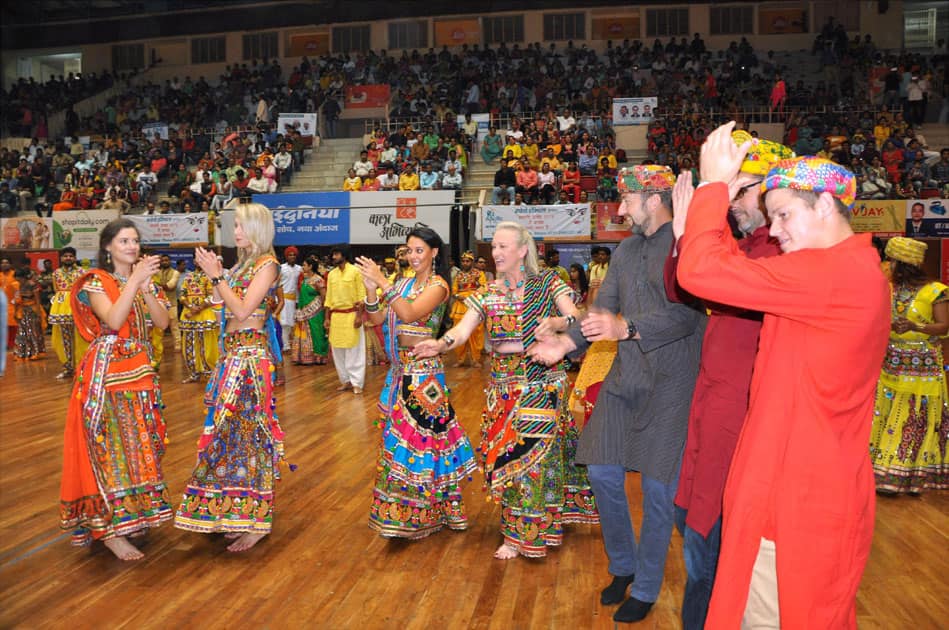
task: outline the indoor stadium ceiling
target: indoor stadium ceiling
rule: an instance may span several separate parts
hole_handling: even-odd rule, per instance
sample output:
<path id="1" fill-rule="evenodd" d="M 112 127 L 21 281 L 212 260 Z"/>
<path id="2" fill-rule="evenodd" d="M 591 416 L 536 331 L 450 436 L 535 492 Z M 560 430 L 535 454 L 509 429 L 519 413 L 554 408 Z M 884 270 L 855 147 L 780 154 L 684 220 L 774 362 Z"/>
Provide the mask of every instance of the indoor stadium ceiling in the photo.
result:
<path id="1" fill-rule="evenodd" d="M 419 16 L 477 14 L 503 11 L 584 8 L 615 5 L 629 6 L 629 0 L 521 0 L 513 5 L 510 1 L 458 0 L 288 0 L 268 0 L 253 2 L 241 0 L 23 0 L 0 3 L 0 21 L 3 35 L 0 48 L 11 49 L 80 44 L 174 34 L 187 35 L 213 31 L 207 25 L 217 25 L 216 30 L 244 30 Z M 689 0 L 639 0 L 636 5 L 663 4 L 689 4 Z M 48 26 L 69 24 L 71 28 L 49 31 Z M 731 0 L 741 2 L 754 0 Z"/>

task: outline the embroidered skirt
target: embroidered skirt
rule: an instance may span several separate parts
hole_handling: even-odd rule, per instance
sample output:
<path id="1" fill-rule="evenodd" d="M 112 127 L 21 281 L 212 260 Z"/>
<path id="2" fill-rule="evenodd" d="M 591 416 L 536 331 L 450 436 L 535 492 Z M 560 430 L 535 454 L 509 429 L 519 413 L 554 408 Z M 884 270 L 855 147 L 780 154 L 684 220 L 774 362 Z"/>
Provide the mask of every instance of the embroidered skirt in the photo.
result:
<path id="1" fill-rule="evenodd" d="M 599 518 L 585 469 L 574 465 L 578 431 L 566 408 L 567 380 L 563 370 L 544 370 L 528 379 L 526 361 L 523 354 L 494 355 L 483 417 L 481 452 L 486 488 L 501 505 L 501 528 L 505 543 L 526 557 L 543 557 L 547 547 L 561 545 L 564 523 L 599 523 Z"/>
<path id="2" fill-rule="evenodd" d="M 476 463 L 469 439 L 456 419 L 448 395 L 441 358 L 415 359 L 400 350 L 397 364 L 390 368 L 380 404 L 383 426 L 382 441 L 370 514 L 369 526 L 383 536 L 416 539 L 430 535 L 445 526 L 457 530 L 467 529 L 467 520 L 460 487 L 461 481 L 476 469 Z"/>
<path id="3" fill-rule="evenodd" d="M 225 334 L 222 346 L 223 355 L 218 363 L 206 390 L 205 401 L 208 411 L 204 432 L 199 442 L 198 462 L 186 486 L 182 502 L 175 516 L 175 527 L 202 533 L 235 532 L 266 534 L 271 532 L 276 481 L 280 478 L 279 464 L 283 454 L 283 433 L 274 413 L 272 357 L 266 332 L 249 329 Z"/>
<path id="4" fill-rule="evenodd" d="M 60 511 L 61 528 L 73 530 L 72 544 L 85 545 L 96 539 L 104 540 L 117 536 L 134 535 L 173 518 L 160 461 L 164 453 L 165 425 L 163 420 L 158 377 L 149 363 L 146 342 L 109 335 L 94 340 L 78 367 L 66 420 Z"/>

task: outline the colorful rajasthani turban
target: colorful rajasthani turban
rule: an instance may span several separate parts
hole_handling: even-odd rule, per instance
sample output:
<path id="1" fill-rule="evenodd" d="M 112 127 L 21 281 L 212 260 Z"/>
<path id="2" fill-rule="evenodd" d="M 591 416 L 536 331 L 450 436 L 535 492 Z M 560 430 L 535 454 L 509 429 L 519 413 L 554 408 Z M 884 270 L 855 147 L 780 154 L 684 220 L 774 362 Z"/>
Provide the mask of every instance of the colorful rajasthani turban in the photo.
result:
<path id="1" fill-rule="evenodd" d="M 395 258 L 391 257 L 387 257 L 384 259 L 384 263 L 388 264 L 389 263 L 394 263 L 396 262 Z"/>
<path id="2" fill-rule="evenodd" d="M 617 189 L 619 193 L 632 192 L 636 193 L 647 192 L 657 192 L 671 189 L 675 183 L 675 177 L 670 167 L 655 165 L 638 165 L 631 167 L 625 167 L 620 170 L 617 176 Z"/>
<path id="3" fill-rule="evenodd" d="M 471 251 L 465 251 L 465 252 L 461 254 L 460 259 L 463 260 L 474 260 L 475 257 Z"/>
<path id="4" fill-rule="evenodd" d="M 297 247 L 291 245 L 285 248 L 284 253 L 286 255 L 292 253 L 296 255 L 299 255 L 299 251 Z"/>
<path id="5" fill-rule="evenodd" d="M 788 189 L 818 193 L 827 192 L 839 200 L 848 208 L 852 207 L 855 199 L 856 189 L 855 177 L 848 169 L 827 159 L 807 156 L 779 161 L 767 174 L 761 185 L 762 192 L 778 189 Z"/>
<path id="6" fill-rule="evenodd" d="M 911 238 L 901 237 L 894 237 L 889 240 L 885 249 L 885 254 L 888 258 L 910 264 L 916 266 L 920 266 L 923 264 L 928 245 L 926 243 Z"/>
<path id="7" fill-rule="evenodd" d="M 785 159 L 793 158 L 795 154 L 791 149 L 779 143 L 753 137 L 745 130 L 739 130 L 732 133 L 733 139 L 738 147 L 750 140 L 754 143 L 749 149 L 740 170 L 745 173 L 762 176 L 766 175 L 773 165 L 779 161 Z"/>

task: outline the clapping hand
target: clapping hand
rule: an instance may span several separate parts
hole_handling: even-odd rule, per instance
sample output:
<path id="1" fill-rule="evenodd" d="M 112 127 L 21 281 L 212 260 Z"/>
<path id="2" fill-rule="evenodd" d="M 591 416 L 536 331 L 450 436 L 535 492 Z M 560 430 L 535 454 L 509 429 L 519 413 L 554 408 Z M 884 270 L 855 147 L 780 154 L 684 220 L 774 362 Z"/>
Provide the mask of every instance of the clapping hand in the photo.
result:
<path id="1" fill-rule="evenodd" d="M 204 272 L 210 278 L 219 278 L 223 273 L 223 266 L 215 253 L 202 247 L 195 248 L 195 262 Z"/>
<path id="2" fill-rule="evenodd" d="M 385 283 L 385 278 L 380 267 L 373 261 L 369 258 L 361 256 L 355 258 L 355 265 L 362 277 L 364 285 L 368 293 L 374 293 L 377 289 Z"/>
<path id="3" fill-rule="evenodd" d="M 153 275 L 158 272 L 160 265 L 160 256 L 154 255 L 148 255 L 142 257 L 138 262 L 133 265 L 132 271 L 128 282 L 140 290 L 146 290 L 152 280 Z"/>
<path id="4" fill-rule="evenodd" d="M 561 317 L 546 317 L 541 319 L 535 331 L 535 337 L 539 340 L 544 340 L 554 336 L 559 332 L 566 330 L 565 318 Z"/>
<path id="5" fill-rule="evenodd" d="M 673 213 L 673 230 L 675 239 L 678 240 L 684 234 L 689 205 L 694 194 L 694 189 L 692 183 L 692 174 L 691 170 L 685 170 L 680 173 L 672 192 Z"/>

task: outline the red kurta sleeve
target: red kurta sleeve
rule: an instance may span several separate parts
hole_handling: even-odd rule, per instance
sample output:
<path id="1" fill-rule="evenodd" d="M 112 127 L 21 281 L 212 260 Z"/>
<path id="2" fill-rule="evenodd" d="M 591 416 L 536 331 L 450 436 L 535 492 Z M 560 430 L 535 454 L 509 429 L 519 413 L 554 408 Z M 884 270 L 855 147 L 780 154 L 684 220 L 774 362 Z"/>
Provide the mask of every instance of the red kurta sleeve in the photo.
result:
<path id="1" fill-rule="evenodd" d="M 679 242 L 678 281 L 683 288 L 698 297 L 743 308 L 779 315 L 794 320 L 812 319 L 815 296 L 825 296 L 830 286 L 825 276 L 815 275 L 814 270 L 794 252 L 780 256 L 753 260 L 746 257 L 731 234 L 727 223 L 728 201 L 727 186 L 723 183 L 714 183 L 698 188 L 690 204 L 685 233 Z"/>

